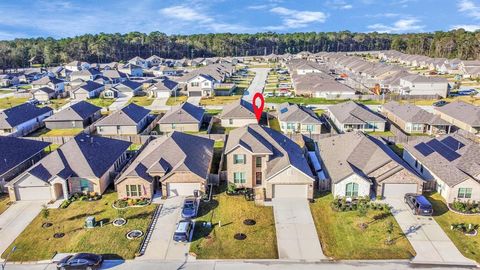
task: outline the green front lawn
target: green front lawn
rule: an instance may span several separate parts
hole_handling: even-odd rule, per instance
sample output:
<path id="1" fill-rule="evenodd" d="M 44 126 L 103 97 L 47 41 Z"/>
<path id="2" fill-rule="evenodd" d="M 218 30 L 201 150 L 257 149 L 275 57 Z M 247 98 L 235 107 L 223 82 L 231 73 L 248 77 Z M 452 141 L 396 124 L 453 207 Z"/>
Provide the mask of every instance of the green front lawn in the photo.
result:
<path id="1" fill-rule="evenodd" d="M 243 96 L 239 95 L 235 95 L 231 96 L 218 96 L 207 98 L 202 98 L 200 102 L 200 105 L 204 106 L 213 105 L 222 105 L 234 102 L 234 101 L 238 100 Z"/>
<path id="2" fill-rule="evenodd" d="M 144 107 L 149 106 L 153 103 L 154 99 L 147 96 L 135 96 L 130 99 L 128 103 L 134 103 L 137 105 L 142 106 Z"/>
<path id="3" fill-rule="evenodd" d="M 54 136 L 75 136 L 83 131 L 85 129 L 79 128 L 71 128 L 69 129 L 55 129 L 51 130 L 45 129 L 45 132 L 39 135 L 39 136 L 43 137 Z"/>
<path id="4" fill-rule="evenodd" d="M 93 98 L 84 100 L 90 103 L 99 107 L 106 108 L 110 106 L 116 100 L 114 99 L 97 98 Z"/>
<path id="5" fill-rule="evenodd" d="M 281 130 L 279 122 L 277 118 L 275 117 L 271 118 L 269 120 L 270 129 L 271 128 L 280 132 L 281 132 Z"/>
<path id="6" fill-rule="evenodd" d="M 11 97 L 7 97 L 5 98 L 1 98 L 0 101 L 0 109 L 7 109 L 24 103 L 29 99 L 27 98 L 19 98 Z"/>
<path id="7" fill-rule="evenodd" d="M 336 104 L 348 101 L 349 100 L 333 100 L 322 98 L 300 97 L 267 97 L 266 99 L 265 97 L 265 102 L 270 103 L 282 103 L 287 102 L 301 104 Z M 372 105 L 381 104 L 381 101 L 369 100 L 359 100 L 356 102 L 368 105 Z"/>
<path id="8" fill-rule="evenodd" d="M 467 236 L 460 232 L 452 230 L 449 228 L 453 223 L 478 224 L 480 225 L 480 215 L 470 216 L 461 215 L 448 210 L 445 201 L 441 195 L 437 193 L 435 193 L 428 196 L 427 197 L 432 204 L 434 212 L 434 218 L 463 255 L 480 263 L 480 233 L 476 236 Z"/>
<path id="9" fill-rule="evenodd" d="M 410 259 L 415 253 L 409 242 L 403 234 L 400 228 L 391 214 L 376 210 L 369 210 L 365 216 L 361 217 L 358 211 L 340 212 L 333 211 L 330 205 L 333 199 L 333 195 L 329 194 L 317 198 L 315 202 L 310 205 L 311 210 L 324 254 L 335 259 Z M 394 244 L 388 245 L 385 243 L 387 239 L 387 226 L 391 221 L 394 225 L 394 230 L 392 237 Z M 368 226 L 364 231 L 358 226 L 362 223 L 366 223 Z"/>
<path id="10" fill-rule="evenodd" d="M 88 252 L 102 254 L 108 259 L 132 259 L 137 251 L 142 239 L 129 240 L 125 237 L 126 233 L 133 229 L 139 229 L 145 232 L 150 222 L 155 206 L 151 205 L 137 208 L 128 208 L 123 215 L 127 220 L 127 224 L 122 227 L 115 227 L 109 223 L 120 214 L 111 205 L 117 197 L 115 191 L 104 195 L 100 201 L 76 201 L 65 209 L 50 209 L 50 216 L 47 221 L 53 223 L 53 227 L 45 228 L 41 226 L 45 221 L 40 213 L 17 238 L 2 256 L 3 259 L 13 246 L 17 246 L 17 251 L 11 254 L 9 261 L 33 261 L 51 259 L 56 252 L 61 253 Z M 94 216 L 97 221 L 103 220 L 105 225 L 91 229 L 84 229 L 85 217 Z M 62 232 L 66 235 L 58 239 L 53 238 L 53 233 Z"/>
<path id="11" fill-rule="evenodd" d="M 44 149 L 44 150 L 46 153 L 50 153 L 54 151 L 60 147 L 62 145 L 56 144 L 51 144 Z"/>
<path id="12" fill-rule="evenodd" d="M 63 98 L 65 99 L 51 99 L 49 104 L 47 106 L 53 109 L 57 110 L 59 109 L 70 101 L 68 98 Z"/>
<path id="13" fill-rule="evenodd" d="M 188 97 L 186 96 L 179 96 L 175 97 L 171 97 L 167 99 L 166 105 L 170 106 L 177 105 L 178 105 L 187 101 Z"/>
<path id="14" fill-rule="evenodd" d="M 4 212 L 6 211 L 10 204 L 10 200 L 8 194 L 4 194 L 0 193 L 0 215 Z"/>
<path id="15" fill-rule="evenodd" d="M 196 254 L 198 259 L 274 259 L 278 258 L 273 210 L 271 207 L 256 206 L 253 201 L 246 201 L 244 196 L 229 196 L 222 192 L 220 194 L 214 195 L 211 201 L 207 203 L 203 202 L 200 207 L 192 243 L 190 249 L 190 251 Z M 248 237 L 242 241 L 234 239 L 235 233 L 244 233 Z M 244 219 L 254 219 L 257 223 L 251 227 L 243 224 Z M 211 222 L 213 224 L 212 228 L 202 227 L 201 221 Z"/>

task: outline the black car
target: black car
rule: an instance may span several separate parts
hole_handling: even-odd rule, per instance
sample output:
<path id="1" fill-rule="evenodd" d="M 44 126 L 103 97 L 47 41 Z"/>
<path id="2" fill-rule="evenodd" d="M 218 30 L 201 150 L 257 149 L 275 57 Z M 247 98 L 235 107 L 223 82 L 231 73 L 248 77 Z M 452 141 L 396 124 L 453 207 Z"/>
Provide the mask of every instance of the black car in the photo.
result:
<path id="1" fill-rule="evenodd" d="M 430 202 L 422 195 L 416 194 L 409 193 L 405 194 L 404 199 L 405 203 L 407 203 L 412 210 L 413 214 L 416 215 L 431 216 L 433 213 L 433 208 Z"/>
<path id="2" fill-rule="evenodd" d="M 193 228 L 193 222 L 189 220 L 181 220 L 178 224 L 173 236 L 173 240 L 177 242 L 189 242 L 191 233 Z"/>
<path id="3" fill-rule="evenodd" d="M 88 253 L 80 253 L 68 256 L 64 258 L 57 263 L 57 269 L 61 270 L 74 269 L 82 269 L 89 270 L 100 269 L 103 259 L 101 255 L 99 255 Z"/>
<path id="4" fill-rule="evenodd" d="M 439 100 L 441 101 L 438 101 L 434 103 L 433 102 L 433 106 L 437 107 L 441 107 L 449 103 L 449 102 L 443 100 Z"/>

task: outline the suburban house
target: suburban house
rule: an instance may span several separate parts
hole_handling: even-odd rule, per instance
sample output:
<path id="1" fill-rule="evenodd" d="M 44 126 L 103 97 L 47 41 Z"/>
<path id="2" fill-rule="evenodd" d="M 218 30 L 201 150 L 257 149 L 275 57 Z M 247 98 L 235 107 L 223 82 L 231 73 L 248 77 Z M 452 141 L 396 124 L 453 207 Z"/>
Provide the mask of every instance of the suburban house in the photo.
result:
<path id="1" fill-rule="evenodd" d="M 28 103 L 24 103 L 0 112 L 0 135 L 9 135 L 18 137 L 26 135 L 34 131 L 39 128 L 44 126 L 43 120 L 49 116 L 53 114 L 53 110 L 49 107 L 45 107 L 41 108 L 34 105 Z"/>
<path id="2" fill-rule="evenodd" d="M 450 133 L 452 125 L 444 120 L 439 116 L 426 111 L 419 107 L 412 104 L 403 104 L 393 101 L 382 106 L 382 114 L 398 127 L 408 133 L 412 133 L 429 134 L 429 135 Z"/>
<path id="3" fill-rule="evenodd" d="M 384 132 L 385 128 L 386 120 L 372 111 L 362 104 L 359 104 L 353 101 L 349 101 L 347 102 L 341 103 L 334 105 L 328 107 L 327 111 L 327 115 L 335 125 L 340 132 L 347 132 L 355 130 L 359 130 L 365 132 L 373 132 L 375 131 Z"/>
<path id="4" fill-rule="evenodd" d="M 88 102 L 84 101 L 80 101 L 56 113 L 49 117 L 44 120 L 46 128 L 51 129 L 63 129 L 80 128 L 84 128 L 88 126 L 94 122 L 101 117 L 101 108 L 94 105 Z"/>
<path id="5" fill-rule="evenodd" d="M 404 77 L 400 78 L 400 85 L 402 94 L 413 95 L 436 95 L 440 96 L 444 98 L 448 96 L 449 90 L 448 82 L 446 78 L 436 77 L 428 77 L 420 75 L 411 75 Z"/>
<path id="6" fill-rule="evenodd" d="M 85 62 L 77 61 L 73 61 L 69 63 L 68 62 L 65 66 L 65 70 L 66 69 L 70 71 L 78 71 L 84 69 L 88 69 L 90 68 L 90 64 Z"/>
<path id="7" fill-rule="evenodd" d="M 49 146 L 51 143 L 6 136 L 0 136 L 0 143 L 1 147 L 0 156 L 0 178 L 0 193 L 5 192 L 4 185 L 45 156 L 45 148 Z"/>
<path id="8" fill-rule="evenodd" d="M 114 177 L 122 168 L 127 160 L 126 152 L 131 143 L 126 141 L 88 135 L 82 133 L 67 142 L 11 181 L 6 185 L 8 189 L 10 198 L 13 201 L 29 200 L 44 201 L 54 201 L 60 199 L 66 199 L 72 194 L 82 192 L 94 192 L 98 194 L 104 193 Z"/>
<path id="9" fill-rule="evenodd" d="M 253 105 L 249 102 L 242 99 L 225 105 L 222 111 L 218 116 L 221 120 L 221 125 L 224 127 L 240 127 L 245 126 L 249 124 L 254 124 L 258 123 L 258 122 L 253 109 Z"/>
<path id="10" fill-rule="evenodd" d="M 57 94 L 57 92 L 53 89 L 49 87 L 40 87 L 42 88 L 32 89 L 31 91 L 32 97 L 37 100 L 41 102 L 46 102 L 53 98 L 55 98 Z"/>
<path id="11" fill-rule="evenodd" d="M 287 103 L 279 104 L 278 113 L 278 118 L 281 129 L 283 133 L 291 133 L 314 134 L 321 134 L 322 130 L 322 122 L 314 112 L 308 108 L 294 104 Z"/>
<path id="12" fill-rule="evenodd" d="M 100 93 L 104 90 L 104 85 L 93 81 L 86 81 L 75 87 L 71 90 L 70 90 L 72 98 L 78 100 L 82 100 L 99 97 Z"/>
<path id="13" fill-rule="evenodd" d="M 159 130 L 164 133 L 167 133 L 175 131 L 186 132 L 199 132 L 205 117 L 205 110 L 201 107 L 196 106 L 188 102 L 182 104 L 174 107 L 163 116 L 158 122 Z"/>
<path id="14" fill-rule="evenodd" d="M 62 93 L 65 90 L 64 81 L 61 80 L 54 77 L 46 76 L 45 76 L 41 78 L 32 82 L 32 88 L 35 89 L 46 87 L 50 88 L 54 90 L 58 93 Z"/>
<path id="15" fill-rule="evenodd" d="M 102 76 L 104 80 L 104 84 L 115 84 L 120 83 L 126 80 L 127 79 L 127 75 L 123 73 L 113 69 L 109 70 L 106 70 L 102 71 Z"/>
<path id="16" fill-rule="evenodd" d="M 148 61 L 138 56 L 136 56 L 134 57 L 127 62 L 129 63 L 138 66 L 142 67 L 143 68 L 148 68 Z"/>
<path id="17" fill-rule="evenodd" d="M 214 91 L 214 87 L 215 79 L 212 77 L 208 75 L 204 74 L 199 74 L 187 80 L 187 92 L 188 96 L 204 97 L 211 96 L 213 95 Z"/>
<path id="18" fill-rule="evenodd" d="M 17 76 L 13 74 L 1 74 L 0 77 L 0 86 L 3 87 L 8 87 L 12 85 L 18 85 L 20 81 L 18 76 Z"/>
<path id="19" fill-rule="evenodd" d="M 157 66 L 163 63 L 163 58 L 160 57 L 156 55 L 153 55 L 151 56 L 146 59 L 145 59 L 148 65 L 148 66 L 152 67 L 150 66 Z"/>
<path id="20" fill-rule="evenodd" d="M 150 110 L 146 109 L 143 107 L 139 106 L 134 103 L 130 103 L 121 109 L 117 111 L 98 121 L 95 125 L 98 135 L 132 135 L 141 133 L 145 128 L 148 124 Z"/>
<path id="21" fill-rule="evenodd" d="M 112 86 L 106 87 L 102 94 L 104 98 L 114 98 L 121 97 L 134 96 L 138 96 L 141 92 L 143 88 L 143 84 L 138 82 L 129 80 L 126 80 L 122 82 Z"/>
<path id="22" fill-rule="evenodd" d="M 439 115 L 442 119 L 459 128 L 473 134 L 479 134 L 480 130 L 480 107 L 467 103 L 461 101 L 457 101 L 445 105 L 441 107 L 436 107 L 434 111 L 435 114 Z"/>
<path id="23" fill-rule="evenodd" d="M 403 198 L 404 194 L 409 193 L 421 193 L 423 188 L 423 180 L 398 156 L 382 141 L 357 131 L 321 139 L 317 142 L 323 170 L 326 177 L 329 182 L 332 193 L 335 197 L 342 197 L 353 198 L 366 196 L 371 197 L 375 196 L 385 198 Z"/>
<path id="24" fill-rule="evenodd" d="M 143 75 L 143 71 L 142 67 L 134 64 L 129 63 L 119 67 L 119 69 L 118 70 L 123 73 L 127 74 L 130 77 L 142 77 Z"/>
<path id="25" fill-rule="evenodd" d="M 198 190 L 201 194 L 209 183 L 209 176 L 213 155 L 214 140 L 179 132 L 174 132 L 168 137 L 161 137 L 151 141 L 122 174 L 115 183 L 119 198 L 152 198 L 155 193 L 160 193 L 164 196 L 170 197 L 177 196 L 190 196 L 194 195 L 194 191 Z"/>
<path id="26" fill-rule="evenodd" d="M 456 200 L 465 201 L 480 201 L 480 145 L 455 133 L 454 133 L 435 138 L 428 138 L 423 137 L 422 140 L 416 140 L 404 145 L 403 158 L 413 168 L 429 182 L 431 183 L 432 189 L 436 190 L 449 204 Z"/>
<path id="27" fill-rule="evenodd" d="M 96 69 L 90 68 L 92 69 L 83 69 L 78 71 L 74 71 L 69 75 L 70 81 L 80 80 L 87 81 L 94 81 L 102 74 Z"/>
<path id="28" fill-rule="evenodd" d="M 300 146 L 280 132 L 257 124 L 251 124 L 230 131 L 224 152 L 227 164 L 227 178 L 229 183 L 233 183 L 237 188 L 250 188 L 254 189 L 256 198 L 268 200 L 275 198 L 298 198 L 313 199 L 314 185 L 315 179 L 308 164 L 303 150 Z"/>
<path id="29" fill-rule="evenodd" d="M 176 96 L 179 88 L 178 87 L 178 83 L 167 78 L 166 78 L 159 81 L 150 87 L 148 89 L 149 96 L 155 98 L 167 98 L 171 96 Z"/>

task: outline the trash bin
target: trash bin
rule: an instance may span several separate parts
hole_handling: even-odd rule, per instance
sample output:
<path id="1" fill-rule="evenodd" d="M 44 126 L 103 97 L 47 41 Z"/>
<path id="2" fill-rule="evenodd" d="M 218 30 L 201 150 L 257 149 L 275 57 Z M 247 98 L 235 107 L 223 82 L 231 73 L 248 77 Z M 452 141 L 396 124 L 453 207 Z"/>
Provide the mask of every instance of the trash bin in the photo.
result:
<path id="1" fill-rule="evenodd" d="M 85 223 L 85 227 L 88 228 L 94 228 L 96 223 L 95 217 L 91 216 L 90 216 L 86 218 Z"/>

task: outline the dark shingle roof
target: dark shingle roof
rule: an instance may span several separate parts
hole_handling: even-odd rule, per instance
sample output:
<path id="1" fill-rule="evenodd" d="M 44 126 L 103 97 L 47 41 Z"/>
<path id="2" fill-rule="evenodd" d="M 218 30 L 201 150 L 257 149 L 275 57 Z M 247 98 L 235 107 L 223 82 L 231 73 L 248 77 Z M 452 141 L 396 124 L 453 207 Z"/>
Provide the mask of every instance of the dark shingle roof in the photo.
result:
<path id="1" fill-rule="evenodd" d="M 144 108 L 133 103 L 131 103 L 126 106 L 110 115 L 97 122 L 96 126 L 115 125 L 113 126 L 122 125 L 136 125 L 145 117 L 150 113 L 150 110 Z"/>
<path id="2" fill-rule="evenodd" d="M 81 89 L 88 91 L 86 92 L 91 92 L 96 90 L 102 87 L 103 87 L 103 85 L 99 83 L 92 81 L 87 81 L 82 83 L 73 89 L 72 88 L 72 92 L 75 92 Z"/>
<path id="3" fill-rule="evenodd" d="M 48 146 L 51 143 L 33 140 L 21 139 L 22 138 L 0 136 L 0 175 L 14 168 L 18 165 L 30 158 L 34 155 L 38 153 Z"/>
<path id="4" fill-rule="evenodd" d="M 178 123 L 178 124 L 185 123 L 198 123 L 202 121 L 205 111 L 202 107 L 199 107 L 187 102 L 186 102 L 181 105 L 173 108 L 168 112 L 160 119 L 159 123 L 163 124 Z"/>
<path id="5" fill-rule="evenodd" d="M 40 108 L 28 103 L 25 103 L 0 112 L 0 128 L 4 128 L 6 129 L 11 128 L 42 115 L 53 110 L 49 107 L 44 107 Z"/>
<path id="6" fill-rule="evenodd" d="M 85 101 L 81 101 L 76 103 L 65 109 L 64 109 L 45 119 L 46 122 L 51 121 L 65 121 L 84 120 L 101 110 L 101 108 L 90 103 Z"/>

